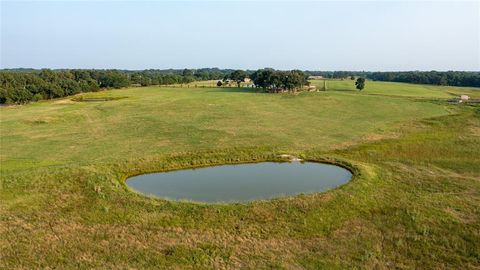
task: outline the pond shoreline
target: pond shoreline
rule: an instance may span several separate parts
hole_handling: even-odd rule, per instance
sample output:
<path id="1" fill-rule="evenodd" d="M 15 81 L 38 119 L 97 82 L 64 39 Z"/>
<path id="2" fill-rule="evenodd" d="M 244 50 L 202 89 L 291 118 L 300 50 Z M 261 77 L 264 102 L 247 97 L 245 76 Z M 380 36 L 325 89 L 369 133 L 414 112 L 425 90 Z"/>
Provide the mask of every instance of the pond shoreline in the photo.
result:
<path id="1" fill-rule="evenodd" d="M 359 169 L 349 162 L 328 157 L 318 158 L 309 158 L 301 159 L 293 155 L 281 154 L 283 155 L 276 155 L 272 158 L 258 159 L 259 158 L 245 159 L 242 160 L 238 159 L 232 162 L 214 162 L 191 166 L 184 166 L 163 170 L 156 170 L 131 174 L 127 174 L 123 181 L 128 191 L 146 198 L 164 201 L 168 201 L 178 203 L 187 203 L 213 205 L 226 204 L 249 204 L 255 202 L 268 201 L 276 199 L 295 197 L 301 194 L 306 194 L 323 193 L 328 192 L 346 185 L 354 180 L 359 173 Z M 286 163 L 316 163 L 320 165 L 331 165 L 342 169 L 346 171 L 350 174 L 348 180 L 338 186 L 330 187 L 324 190 L 314 191 L 302 191 L 291 194 L 283 194 L 279 196 L 273 196 L 266 198 L 254 199 L 243 201 L 220 201 L 210 202 L 175 198 L 171 198 L 167 196 L 150 194 L 140 191 L 128 184 L 127 181 L 131 180 L 136 177 L 141 176 L 155 175 L 159 174 L 186 171 L 186 172 L 198 169 L 218 168 L 224 166 L 246 165 L 253 164 L 260 164 L 263 163 L 275 163 L 279 164 Z M 226 184 L 222 182 L 221 184 Z"/>

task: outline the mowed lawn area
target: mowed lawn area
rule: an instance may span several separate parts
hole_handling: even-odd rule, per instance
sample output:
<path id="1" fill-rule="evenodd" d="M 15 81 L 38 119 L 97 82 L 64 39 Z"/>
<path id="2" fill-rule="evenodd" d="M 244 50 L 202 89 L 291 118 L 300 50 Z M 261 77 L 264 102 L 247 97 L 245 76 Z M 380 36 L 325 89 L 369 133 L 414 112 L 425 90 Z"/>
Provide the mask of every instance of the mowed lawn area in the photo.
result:
<path id="1" fill-rule="evenodd" d="M 354 89 L 354 81 L 328 81 L 328 91 L 293 94 L 264 94 L 249 88 L 140 87 L 83 94 L 83 102 L 73 97 L 24 105 L 0 108 L 0 268 L 156 268 L 199 269 L 261 268 L 312 269 L 324 268 L 477 269 L 480 262 L 480 109 L 478 105 L 450 104 L 446 100 L 464 93 L 478 99 L 480 90 L 472 88 L 442 87 L 367 81 L 365 91 L 359 92 Z M 217 164 L 279 160 L 279 154 L 292 154 L 308 160 L 339 162 L 352 169 L 355 177 L 350 183 L 328 192 L 243 204 L 211 205 L 146 198 L 127 189 L 125 177 L 142 173 Z M 313 81 L 313 85 L 324 86 L 322 81 Z"/>

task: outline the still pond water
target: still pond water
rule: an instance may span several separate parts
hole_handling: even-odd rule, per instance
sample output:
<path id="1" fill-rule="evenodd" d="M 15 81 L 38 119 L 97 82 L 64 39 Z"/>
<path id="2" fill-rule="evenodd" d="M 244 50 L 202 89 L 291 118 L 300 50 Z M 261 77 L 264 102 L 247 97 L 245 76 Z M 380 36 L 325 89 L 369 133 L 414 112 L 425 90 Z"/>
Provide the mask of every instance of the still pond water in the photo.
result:
<path id="1" fill-rule="evenodd" d="M 185 200 L 208 203 L 225 202 L 248 202 L 248 201 L 269 199 L 277 197 L 290 196 L 302 193 L 320 192 L 325 191 L 346 183 L 351 179 L 352 174 L 344 168 L 332 165 L 310 162 L 286 162 L 282 163 L 268 162 L 261 163 L 228 165 L 173 171 L 169 172 L 146 174 L 132 177 L 127 180 L 127 185 L 131 188 L 148 196 L 177 200 Z"/>

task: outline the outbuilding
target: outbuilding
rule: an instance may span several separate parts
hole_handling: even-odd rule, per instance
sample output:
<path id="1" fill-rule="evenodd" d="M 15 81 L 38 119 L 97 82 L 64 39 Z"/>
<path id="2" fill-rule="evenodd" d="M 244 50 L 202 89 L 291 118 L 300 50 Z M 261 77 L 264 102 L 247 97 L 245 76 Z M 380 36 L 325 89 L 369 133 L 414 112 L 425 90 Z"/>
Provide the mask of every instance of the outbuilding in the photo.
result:
<path id="1" fill-rule="evenodd" d="M 460 98 L 460 102 L 464 102 L 469 100 L 471 98 L 467 95 L 461 95 Z"/>

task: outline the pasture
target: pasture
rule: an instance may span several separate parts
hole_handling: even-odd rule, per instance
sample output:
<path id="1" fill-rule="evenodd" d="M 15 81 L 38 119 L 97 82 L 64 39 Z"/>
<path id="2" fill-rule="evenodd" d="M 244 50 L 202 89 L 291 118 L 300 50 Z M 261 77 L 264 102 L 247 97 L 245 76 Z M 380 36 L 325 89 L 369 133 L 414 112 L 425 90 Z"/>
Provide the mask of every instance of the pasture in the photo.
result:
<path id="1" fill-rule="evenodd" d="M 260 93 L 248 88 L 139 87 L 83 94 L 81 99 L 71 97 L 23 105 L 0 108 L 0 174 L 0 260 L 3 268 L 174 268 L 178 269 L 243 268 L 376 268 L 475 269 L 480 263 L 480 114 L 478 105 L 450 104 L 445 100 L 464 93 L 476 97 L 480 97 L 480 90 L 472 88 L 442 87 L 368 81 L 364 92 L 355 91 L 353 81 L 328 81 L 328 91 L 303 93 L 297 95 Z M 149 198 L 133 192 L 125 184 L 126 177 L 142 173 L 227 163 L 237 163 L 279 160 L 279 154 L 292 154 L 308 160 L 341 163 L 354 171 L 353 181 L 333 191 L 243 204 L 209 205 Z"/>

